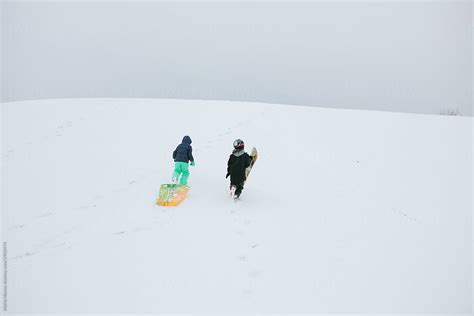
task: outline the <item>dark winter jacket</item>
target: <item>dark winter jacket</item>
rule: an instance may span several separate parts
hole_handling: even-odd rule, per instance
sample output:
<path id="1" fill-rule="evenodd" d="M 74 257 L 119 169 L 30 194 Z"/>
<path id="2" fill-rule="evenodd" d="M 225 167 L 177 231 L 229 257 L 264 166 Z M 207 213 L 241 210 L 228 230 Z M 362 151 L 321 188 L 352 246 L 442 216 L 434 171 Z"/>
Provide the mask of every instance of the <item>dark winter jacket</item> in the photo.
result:
<path id="1" fill-rule="evenodd" d="M 245 169 L 250 166 L 252 159 L 247 153 L 242 150 L 238 151 L 234 151 L 230 156 L 228 162 L 227 175 L 230 175 L 231 184 L 240 184 L 246 180 Z"/>
<path id="2" fill-rule="evenodd" d="M 179 161 L 180 162 L 184 162 L 188 163 L 190 161 L 194 161 L 194 159 L 192 153 L 192 149 L 191 145 L 192 141 L 190 137 L 186 135 L 187 136 L 184 136 L 181 144 L 177 146 L 177 147 L 173 152 L 173 158 L 175 162 Z"/>

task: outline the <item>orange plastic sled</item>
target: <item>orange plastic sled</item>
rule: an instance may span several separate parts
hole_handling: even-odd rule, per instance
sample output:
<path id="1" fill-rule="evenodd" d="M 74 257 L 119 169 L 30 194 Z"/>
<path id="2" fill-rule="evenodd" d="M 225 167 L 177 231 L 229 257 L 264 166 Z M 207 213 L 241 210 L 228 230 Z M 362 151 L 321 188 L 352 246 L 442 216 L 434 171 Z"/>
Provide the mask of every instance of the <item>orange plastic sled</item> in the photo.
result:
<path id="1" fill-rule="evenodd" d="M 161 206 L 176 206 L 180 204 L 187 196 L 188 190 L 189 192 L 189 187 L 185 185 L 177 184 L 162 184 L 160 187 L 159 197 L 157 198 L 156 203 Z"/>

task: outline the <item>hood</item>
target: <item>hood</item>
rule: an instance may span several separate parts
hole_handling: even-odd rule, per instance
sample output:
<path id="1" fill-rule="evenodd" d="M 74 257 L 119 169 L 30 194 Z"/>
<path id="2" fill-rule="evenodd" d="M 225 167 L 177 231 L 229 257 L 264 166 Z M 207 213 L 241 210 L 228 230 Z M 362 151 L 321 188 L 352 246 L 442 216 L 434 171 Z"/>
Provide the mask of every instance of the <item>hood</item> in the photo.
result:
<path id="1" fill-rule="evenodd" d="M 187 135 L 183 137 L 182 142 L 183 143 L 191 144 L 192 142 L 191 138 Z"/>

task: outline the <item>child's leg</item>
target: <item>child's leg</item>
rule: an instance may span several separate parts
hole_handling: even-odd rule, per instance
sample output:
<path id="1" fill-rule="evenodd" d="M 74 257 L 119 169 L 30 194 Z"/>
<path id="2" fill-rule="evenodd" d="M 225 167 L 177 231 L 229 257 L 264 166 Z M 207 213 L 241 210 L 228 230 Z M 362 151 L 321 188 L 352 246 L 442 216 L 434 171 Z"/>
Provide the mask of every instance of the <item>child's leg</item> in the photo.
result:
<path id="1" fill-rule="evenodd" d="M 241 193 L 244 188 L 243 184 L 245 183 L 241 183 L 239 184 L 238 184 L 236 189 L 235 194 L 238 198 L 239 197 Z"/>
<path id="2" fill-rule="evenodd" d="M 189 174 L 189 170 L 188 163 L 182 163 L 181 168 L 182 175 L 180 180 L 180 184 L 185 185 L 187 185 L 187 181 L 190 173 Z"/>
<path id="3" fill-rule="evenodd" d="M 237 188 L 236 185 L 235 185 L 231 183 L 230 186 L 230 195 L 233 199 L 234 198 L 236 189 Z"/>
<path id="4" fill-rule="evenodd" d="M 179 181 L 181 173 L 181 169 L 180 162 L 175 162 L 175 166 L 172 178 L 173 182 L 177 183 Z"/>

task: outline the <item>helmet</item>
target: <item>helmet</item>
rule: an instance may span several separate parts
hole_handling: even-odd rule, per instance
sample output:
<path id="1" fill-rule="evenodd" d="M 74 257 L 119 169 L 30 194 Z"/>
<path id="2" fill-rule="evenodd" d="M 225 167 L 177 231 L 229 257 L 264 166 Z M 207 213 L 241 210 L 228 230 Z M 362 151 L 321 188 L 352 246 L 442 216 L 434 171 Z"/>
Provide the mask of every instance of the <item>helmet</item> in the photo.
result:
<path id="1" fill-rule="evenodd" d="M 244 144 L 243 140 L 239 139 L 235 140 L 233 144 L 234 148 L 235 149 L 239 149 L 237 150 L 244 149 Z"/>

